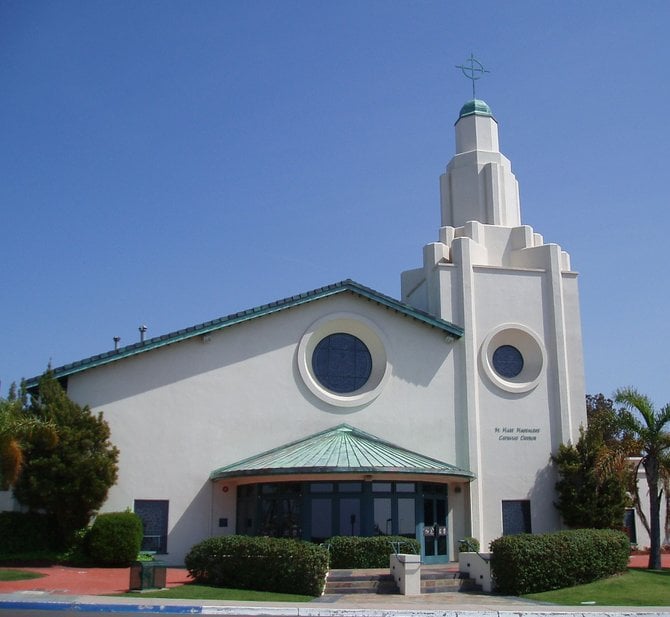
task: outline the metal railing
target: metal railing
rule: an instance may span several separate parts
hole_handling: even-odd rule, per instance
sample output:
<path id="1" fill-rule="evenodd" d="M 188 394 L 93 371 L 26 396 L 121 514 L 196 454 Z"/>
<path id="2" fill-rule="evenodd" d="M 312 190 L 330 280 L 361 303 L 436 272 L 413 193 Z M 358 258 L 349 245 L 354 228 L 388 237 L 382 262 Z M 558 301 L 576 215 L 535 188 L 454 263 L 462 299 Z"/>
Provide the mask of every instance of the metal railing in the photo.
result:
<path id="1" fill-rule="evenodd" d="M 465 545 L 469 550 L 468 552 L 473 552 L 477 554 L 484 562 L 489 563 L 491 558 L 484 555 L 479 552 L 479 547 L 474 545 L 466 538 L 459 541 L 459 546 Z"/>

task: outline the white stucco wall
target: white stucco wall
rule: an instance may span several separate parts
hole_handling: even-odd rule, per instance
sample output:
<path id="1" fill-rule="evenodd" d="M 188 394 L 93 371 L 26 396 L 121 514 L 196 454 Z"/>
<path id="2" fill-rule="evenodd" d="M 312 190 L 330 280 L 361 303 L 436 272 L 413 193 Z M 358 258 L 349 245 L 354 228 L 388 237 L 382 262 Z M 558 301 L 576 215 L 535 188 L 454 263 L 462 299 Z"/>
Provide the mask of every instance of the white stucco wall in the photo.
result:
<path id="1" fill-rule="evenodd" d="M 213 333 L 206 343 L 199 337 L 70 377 L 67 391 L 73 399 L 103 413 L 111 427 L 112 440 L 120 449 L 119 479 L 104 507 L 105 511 L 132 508 L 135 499 L 169 499 L 169 559 L 178 561 L 196 541 L 213 534 L 235 532 L 234 486 L 226 493 L 212 490 L 208 477 L 212 470 L 344 422 L 403 447 L 467 468 L 467 459 L 461 425 L 455 423 L 454 343 L 446 341 L 444 333 L 349 294 L 316 301 Z M 386 344 L 390 375 L 378 398 L 361 407 L 335 407 L 320 400 L 306 386 L 297 368 L 297 346 L 310 325 L 327 315 L 345 312 L 371 321 L 383 334 Z M 228 517 L 228 528 L 218 528 L 218 519 Z"/>
<path id="2" fill-rule="evenodd" d="M 470 487 L 472 504 L 472 532 L 485 546 L 503 532 L 501 507 L 503 500 L 530 500 L 532 531 L 540 532 L 561 528 L 560 517 L 553 505 L 556 476 L 549 459 L 560 443 L 577 438 L 579 425 L 586 422 L 578 292 L 575 273 L 560 271 L 565 259 L 556 245 L 539 245 L 522 256 L 515 255 L 514 243 L 542 241 L 528 228 L 503 228 L 475 225 L 466 231 L 451 233 L 454 239 L 449 251 L 432 248 L 423 255 L 429 260 L 442 253 L 450 259 L 424 264 L 425 283 L 418 284 L 416 275 L 405 277 L 417 290 L 424 286 L 433 297 L 427 304 L 437 305 L 440 317 L 463 325 L 467 334 L 456 348 L 456 409 L 467 410 L 463 417 L 469 444 L 469 468 L 478 475 Z M 512 329 L 524 330 L 536 342 L 542 366 L 535 382 L 519 391 L 510 391 L 484 368 L 487 340 L 497 332 Z M 412 293 L 402 296 L 411 301 Z"/>

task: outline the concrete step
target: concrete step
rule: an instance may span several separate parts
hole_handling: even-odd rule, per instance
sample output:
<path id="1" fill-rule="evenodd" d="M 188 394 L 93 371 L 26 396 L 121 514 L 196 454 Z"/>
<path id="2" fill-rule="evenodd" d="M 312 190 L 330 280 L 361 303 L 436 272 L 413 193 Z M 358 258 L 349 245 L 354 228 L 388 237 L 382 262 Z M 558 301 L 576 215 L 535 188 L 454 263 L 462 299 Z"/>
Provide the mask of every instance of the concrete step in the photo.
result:
<path id="1" fill-rule="evenodd" d="M 400 592 L 387 569 L 378 569 L 376 570 L 331 570 L 328 575 L 324 594 L 396 594 Z M 478 588 L 475 582 L 453 569 L 443 569 L 428 568 L 422 570 L 421 593 L 442 593 L 474 590 Z"/>
<path id="2" fill-rule="evenodd" d="M 375 594 L 391 594 L 398 593 L 398 589 L 393 579 L 390 574 L 333 574 L 332 570 L 327 579 L 324 594 L 328 595 L 333 594 L 354 594 L 358 593 Z"/>
<path id="3" fill-rule="evenodd" d="M 421 593 L 429 594 L 430 593 L 440 593 L 466 591 L 472 591 L 477 589 L 477 586 L 474 580 L 465 577 L 459 578 L 454 578 L 434 579 L 424 580 L 422 576 L 421 587 Z"/>

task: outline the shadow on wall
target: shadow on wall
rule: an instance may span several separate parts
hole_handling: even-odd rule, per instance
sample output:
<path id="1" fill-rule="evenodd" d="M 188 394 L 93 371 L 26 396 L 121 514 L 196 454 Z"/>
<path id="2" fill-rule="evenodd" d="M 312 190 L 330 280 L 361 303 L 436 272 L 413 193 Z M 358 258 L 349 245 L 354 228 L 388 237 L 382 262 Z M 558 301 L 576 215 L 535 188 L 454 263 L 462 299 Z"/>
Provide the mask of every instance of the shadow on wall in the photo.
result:
<path id="1" fill-rule="evenodd" d="M 179 517 L 175 524 L 168 531 L 168 554 L 162 558 L 167 564 L 175 566 L 182 566 L 185 556 L 195 544 L 211 536 L 212 488 L 212 484 L 208 479 L 201 487 Z M 171 512 L 180 507 L 176 499 L 170 499 L 170 506 Z"/>
<path id="2" fill-rule="evenodd" d="M 531 502 L 531 521 L 533 533 L 542 533 L 560 530 L 564 528 L 560 515 L 554 504 L 557 498 L 555 491 L 555 485 L 558 480 L 558 475 L 554 464 L 550 462 L 546 465 L 537 471 L 532 489 L 529 493 L 529 498 Z"/>

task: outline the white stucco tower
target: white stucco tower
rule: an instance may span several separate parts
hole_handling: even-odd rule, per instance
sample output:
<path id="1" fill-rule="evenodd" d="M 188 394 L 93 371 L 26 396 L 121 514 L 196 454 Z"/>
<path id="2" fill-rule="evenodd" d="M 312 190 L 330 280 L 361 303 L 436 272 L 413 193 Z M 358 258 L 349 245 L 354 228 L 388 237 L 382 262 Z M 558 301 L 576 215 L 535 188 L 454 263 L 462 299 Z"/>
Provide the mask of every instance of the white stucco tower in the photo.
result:
<path id="1" fill-rule="evenodd" d="M 518 185 L 509 160 L 499 151 L 498 126 L 487 103 L 476 99 L 463 105 L 456 123 L 456 152 L 441 178 L 441 224 L 438 241 L 424 246 L 423 267 L 402 273 L 402 301 L 464 327 L 465 334 L 454 350 L 455 390 L 444 402 L 445 414 L 454 414 L 459 447 L 459 464 L 475 473 L 477 479 L 470 484 L 464 519 L 470 520 L 473 528 L 464 531 L 478 538 L 484 548 L 499 535 L 521 531 L 542 532 L 560 527 L 560 519 L 553 505 L 555 477 L 549 460 L 559 443 L 577 439 L 580 424 L 585 423 L 584 381 L 577 276 L 571 269 L 569 255 L 556 244 L 544 244 L 543 237 L 521 222 Z"/>

